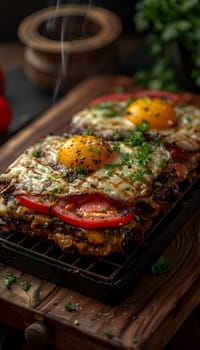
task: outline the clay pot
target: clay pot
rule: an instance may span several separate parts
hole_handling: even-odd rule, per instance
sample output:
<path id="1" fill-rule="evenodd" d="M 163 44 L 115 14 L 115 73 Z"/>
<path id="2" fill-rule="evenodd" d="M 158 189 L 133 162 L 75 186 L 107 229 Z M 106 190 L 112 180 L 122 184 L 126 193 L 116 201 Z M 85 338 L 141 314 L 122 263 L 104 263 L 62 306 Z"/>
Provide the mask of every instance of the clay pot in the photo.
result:
<path id="1" fill-rule="evenodd" d="M 108 72 L 113 71 L 116 67 L 115 44 L 120 35 L 122 27 L 120 19 L 113 13 L 106 9 L 98 7 L 83 5 L 65 5 L 58 8 L 47 8 L 39 11 L 25 18 L 21 23 L 18 29 L 18 35 L 20 39 L 25 45 L 25 70 L 28 76 L 34 84 L 43 88 L 50 90 L 57 90 L 64 92 L 86 77 L 91 76 L 100 72 Z"/>

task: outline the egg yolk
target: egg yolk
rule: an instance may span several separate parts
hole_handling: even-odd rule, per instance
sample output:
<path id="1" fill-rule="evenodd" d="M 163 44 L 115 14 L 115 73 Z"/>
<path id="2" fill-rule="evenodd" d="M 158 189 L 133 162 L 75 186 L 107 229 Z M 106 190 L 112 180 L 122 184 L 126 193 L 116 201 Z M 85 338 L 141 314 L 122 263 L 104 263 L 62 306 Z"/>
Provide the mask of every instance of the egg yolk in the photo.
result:
<path id="1" fill-rule="evenodd" d="M 97 170 L 106 164 L 112 157 L 113 153 L 112 149 L 107 141 L 98 137 L 90 135 L 77 135 L 72 137 L 71 137 L 65 141 L 58 151 L 57 156 L 58 161 L 59 161 L 70 170 L 75 171 L 82 169 L 84 172 Z"/>
<path id="2" fill-rule="evenodd" d="M 156 98 L 150 98 L 139 98 L 133 102 L 128 106 L 126 110 L 125 117 L 127 119 L 136 125 L 142 124 L 140 123 L 145 120 L 149 123 L 149 128 L 152 129 L 162 130 L 167 129 L 173 126 L 177 123 L 178 119 L 175 111 L 172 105 L 168 102 L 162 99 Z"/>

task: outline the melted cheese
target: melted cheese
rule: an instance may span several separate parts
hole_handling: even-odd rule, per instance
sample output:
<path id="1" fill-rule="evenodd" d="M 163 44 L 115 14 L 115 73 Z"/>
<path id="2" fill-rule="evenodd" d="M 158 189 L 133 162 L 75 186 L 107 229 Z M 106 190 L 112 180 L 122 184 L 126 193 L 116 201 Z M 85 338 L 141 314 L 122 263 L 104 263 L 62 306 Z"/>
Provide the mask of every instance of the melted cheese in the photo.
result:
<path id="1" fill-rule="evenodd" d="M 95 171 L 84 173 L 76 174 L 58 162 L 57 157 L 57 153 L 60 147 L 66 139 L 60 136 L 49 136 L 42 142 L 31 147 L 25 152 L 11 165 L 6 173 L 1 175 L 0 180 L 8 182 L 9 186 L 15 186 L 15 194 L 19 193 L 32 194 L 39 194 L 57 196 L 65 196 L 84 193 L 98 193 L 115 200 L 125 202 L 133 202 L 137 197 L 147 195 L 151 189 L 152 183 L 163 170 L 161 164 L 167 164 L 171 158 L 170 153 L 164 146 L 160 145 L 147 144 L 149 151 L 148 160 L 145 164 L 141 165 L 138 157 L 139 151 L 139 147 L 130 147 L 122 143 L 109 142 L 111 148 L 113 147 L 114 156 L 108 164 Z"/>
<path id="2" fill-rule="evenodd" d="M 126 136 L 130 136 L 136 126 L 124 117 L 125 113 L 126 102 L 118 101 L 113 101 L 113 107 L 118 112 L 112 117 L 106 116 L 110 108 L 100 109 L 94 106 L 83 110 L 78 113 L 73 117 L 71 125 L 74 130 L 84 131 L 89 130 L 93 132 L 97 135 L 109 139 L 114 139 L 119 134 L 122 138 Z M 190 151 L 196 151 L 200 150 L 200 110 L 198 107 L 191 105 L 176 105 L 174 108 L 178 121 L 174 126 L 164 130 L 159 130 L 159 134 L 166 138 L 166 141 L 170 143 L 174 143 L 181 148 Z"/>

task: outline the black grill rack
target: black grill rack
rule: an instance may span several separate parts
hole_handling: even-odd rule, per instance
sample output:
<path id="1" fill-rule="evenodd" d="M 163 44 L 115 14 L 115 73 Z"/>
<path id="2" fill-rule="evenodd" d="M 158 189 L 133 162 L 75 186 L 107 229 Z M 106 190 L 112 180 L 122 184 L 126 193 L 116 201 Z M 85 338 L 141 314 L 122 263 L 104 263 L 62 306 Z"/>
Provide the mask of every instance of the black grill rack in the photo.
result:
<path id="1" fill-rule="evenodd" d="M 69 254 L 63 253 L 59 247 L 54 244 L 35 237 L 29 237 L 17 232 L 5 233 L 0 231 L 0 256 L 2 262 L 19 269 L 50 281 L 72 289 L 102 301 L 114 304 L 122 300 L 132 288 L 141 276 L 148 271 L 149 267 L 159 256 L 170 242 L 176 235 L 180 229 L 199 207 L 200 189 L 200 174 L 197 179 L 191 184 L 187 188 L 166 214 L 154 224 L 153 228 L 146 234 L 144 242 L 138 244 L 134 241 L 130 241 L 127 248 L 122 254 L 114 254 L 106 258 L 97 258 L 80 256 L 79 254 Z"/>

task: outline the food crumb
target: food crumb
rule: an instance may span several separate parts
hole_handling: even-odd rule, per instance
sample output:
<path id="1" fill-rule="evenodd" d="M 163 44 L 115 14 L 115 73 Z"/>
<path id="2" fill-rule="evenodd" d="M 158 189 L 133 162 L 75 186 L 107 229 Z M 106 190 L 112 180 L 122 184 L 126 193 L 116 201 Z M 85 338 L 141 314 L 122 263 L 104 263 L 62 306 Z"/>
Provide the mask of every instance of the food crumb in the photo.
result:
<path id="1" fill-rule="evenodd" d="M 74 320 L 74 325 L 77 326 L 79 325 L 79 321 L 78 320 Z"/>

